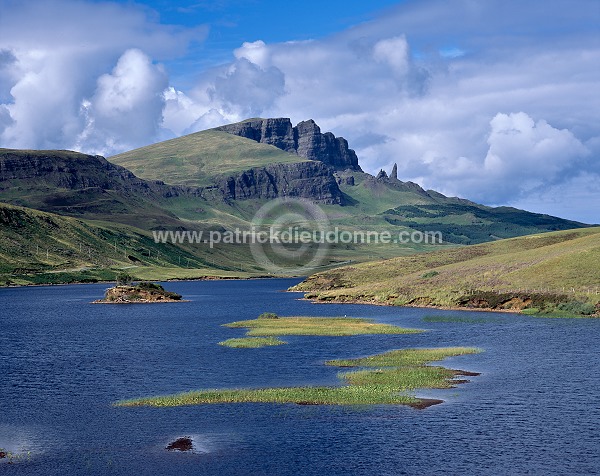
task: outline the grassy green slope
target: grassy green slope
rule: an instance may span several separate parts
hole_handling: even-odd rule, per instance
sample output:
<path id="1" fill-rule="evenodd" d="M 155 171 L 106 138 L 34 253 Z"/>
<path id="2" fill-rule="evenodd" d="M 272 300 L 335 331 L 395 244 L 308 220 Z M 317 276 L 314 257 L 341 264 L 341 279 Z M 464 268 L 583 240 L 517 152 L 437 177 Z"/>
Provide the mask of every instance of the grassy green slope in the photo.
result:
<path id="1" fill-rule="evenodd" d="M 445 241 L 460 244 L 473 244 L 486 242 L 492 240 L 537 233 L 543 231 L 556 231 L 584 227 L 584 224 L 547 215 L 528 212 L 510 207 L 491 207 L 470 203 L 455 203 L 451 199 L 432 204 L 415 205 L 405 204 L 383 212 L 384 219 L 393 226 L 407 227 L 421 231 L 439 231 L 443 234 Z"/>
<path id="2" fill-rule="evenodd" d="M 143 179 L 152 180 L 162 180 L 173 185 L 204 186 L 210 184 L 214 177 L 225 173 L 242 171 L 253 167 L 284 162 L 300 162 L 306 159 L 282 151 L 273 146 L 223 132 L 207 130 L 145 147 L 111 157 L 109 160 L 130 170 Z M 338 226 L 345 230 L 366 229 L 379 231 L 405 229 L 390 225 L 380 213 L 393 206 L 404 203 L 435 203 L 435 200 L 425 194 L 419 194 L 408 188 L 392 188 L 382 185 L 376 193 L 371 188 L 362 186 L 368 174 L 356 173 L 355 177 L 358 186 L 342 188 L 349 198 L 350 206 L 325 205 L 321 206 L 330 217 L 331 227 Z M 266 200 L 240 200 L 227 203 L 215 197 L 209 203 L 199 204 L 197 200 L 177 198 L 163 204 L 166 209 L 191 223 L 200 222 L 213 228 L 220 225 L 226 229 L 237 227 L 249 228 L 249 223 L 258 209 L 265 204 Z M 324 264 L 392 257 L 432 249 L 431 245 L 391 246 L 368 246 L 350 244 L 342 246 L 336 245 L 331 247 L 329 258 Z M 246 269 L 245 260 L 236 260 Z"/>
<path id="3" fill-rule="evenodd" d="M 349 207 L 328 207 L 328 212 L 336 223 L 360 227 L 375 226 L 396 233 L 400 230 L 441 231 L 445 243 L 462 244 L 476 244 L 504 238 L 508 238 L 547 231 L 556 231 L 584 227 L 585 224 L 546 215 L 533 213 L 509 207 L 490 207 L 454 197 L 446 197 L 436 192 L 423 190 L 414 184 L 398 182 L 377 182 L 369 174 L 353 173 L 355 186 L 341 185 L 341 189 L 348 197 Z"/>
<path id="4" fill-rule="evenodd" d="M 111 280 L 124 269 L 139 279 L 193 278 L 205 276 L 249 276 L 238 269 L 240 260 L 248 257 L 238 254 L 241 250 L 222 247 L 209 250 L 202 254 L 192 246 L 177 246 L 170 244 L 155 243 L 150 233 L 127 225 L 83 220 L 0 203 L 0 284 L 36 284 Z"/>
<path id="5" fill-rule="evenodd" d="M 576 299 L 596 303 L 600 300 L 600 246 L 600 227 L 533 235 L 494 242 L 351 266 L 313 275 L 294 289 L 308 292 L 307 297 L 324 301 L 360 301 L 401 305 L 463 306 L 501 308 L 543 306 L 548 302 L 558 303 Z"/>
<path id="6" fill-rule="evenodd" d="M 205 186 L 212 183 L 212 177 L 228 173 L 244 171 L 253 167 L 263 166 L 275 163 L 291 163 L 302 162 L 306 159 L 280 150 L 272 146 L 220 131 L 206 130 L 144 147 L 113 156 L 109 160 L 130 170 L 138 176 L 150 180 L 161 180 L 170 184 L 196 186 Z"/>
<path id="7" fill-rule="evenodd" d="M 509 208 L 493 208 L 427 191 L 411 183 L 377 181 L 368 174 L 353 172 L 354 185 L 348 185 L 342 179 L 340 187 L 347 198 L 347 206 L 321 205 L 329 218 L 331 227 L 352 231 L 358 230 L 397 233 L 403 230 L 442 231 L 446 245 L 470 244 L 535 233 L 581 227 L 580 223 Z M 144 179 L 160 179 L 172 184 L 207 185 L 215 175 L 238 171 L 275 162 L 296 162 L 304 159 L 281 151 L 275 147 L 223 132 L 208 130 L 142 148 L 112 157 L 111 161 L 124 166 Z M 214 227 L 220 225 L 227 229 L 238 227 L 247 228 L 255 212 L 266 202 L 262 200 L 244 200 L 228 203 L 215 199 L 204 205 L 198 214 L 198 202 L 178 199 L 164 207 L 184 219 Z M 349 261 L 358 262 L 409 255 L 438 248 L 428 244 L 411 243 L 407 244 L 368 245 L 352 244 L 332 246 L 325 265 Z M 237 260 L 241 267 L 251 269 L 251 263 L 242 258 Z"/>

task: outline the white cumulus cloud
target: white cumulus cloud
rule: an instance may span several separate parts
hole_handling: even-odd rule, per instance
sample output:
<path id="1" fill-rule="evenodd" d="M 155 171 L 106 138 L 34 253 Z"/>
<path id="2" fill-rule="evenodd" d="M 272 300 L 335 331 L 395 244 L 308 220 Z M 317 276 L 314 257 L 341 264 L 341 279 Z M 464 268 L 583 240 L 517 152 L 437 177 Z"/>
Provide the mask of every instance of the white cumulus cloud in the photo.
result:
<path id="1" fill-rule="evenodd" d="M 405 37 L 403 35 L 398 37 L 384 39 L 379 41 L 374 45 L 373 54 L 376 61 L 387 63 L 391 67 L 395 74 L 403 76 L 409 71 L 409 48 Z"/>
<path id="2" fill-rule="evenodd" d="M 154 72 L 148 78 L 136 76 L 136 69 L 143 71 L 142 64 L 124 55 L 126 51 L 140 50 L 153 61 L 172 58 L 185 53 L 186 47 L 191 41 L 201 41 L 206 34 L 206 27 L 187 29 L 160 24 L 148 9 L 134 4 L 124 5 L 108 2 L 91 2 L 80 0 L 34 0 L 16 1 L 0 0 L 0 145 L 6 147 L 79 149 L 85 152 L 99 151 L 120 151 L 132 144 L 153 142 L 157 137 L 156 127 L 147 127 L 145 119 L 141 120 L 139 131 L 128 129 L 134 136 L 123 141 L 124 135 L 108 136 L 120 126 L 108 126 L 105 120 L 110 114 L 103 103 L 112 89 L 114 93 L 125 86 L 127 78 L 139 79 L 144 84 L 137 93 L 121 91 L 120 109 L 130 108 L 129 115 L 141 116 L 147 112 L 153 113 L 152 123 L 156 118 L 155 108 L 145 103 L 156 104 L 155 90 L 149 83 L 157 84 Z M 90 128 L 90 120 L 96 121 L 95 135 Z M 120 57 L 120 66 L 111 74 Z M 113 84 L 109 86 L 110 78 L 106 74 L 114 77 Z M 145 100 L 139 96 L 145 93 L 149 94 Z M 100 77 L 105 78 L 103 85 L 98 82 Z"/>
<path id="3" fill-rule="evenodd" d="M 99 77 L 94 95 L 90 99 L 82 101 L 82 109 L 86 119 L 86 126 L 78 139 L 80 149 L 85 147 L 88 151 L 105 155 L 125 149 L 132 149 L 146 144 L 156 136 L 162 123 L 162 113 L 165 102 L 163 92 L 168 84 L 168 79 L 162 67 L 153 64 L 148 56 L 138 49 L 132 49 L 126 51 L 119 59 L 112 72 Z"/>
<path id="4" fill-rule="evenodd" d="M 545 120 L 534 121 L 530 116 L 523 112 L 507 114 L 499 113 L 490 121 L 491 131 L 487 141 L 490 146 L 484 162 L 485 171 L 492 173 L 498 178 L 514 176 L 515 174 L 532 175 L 539 181 L 550 179 L 555 179 L 560 172 L 575 165 L 577 160 L 589 152 L 583 144 L 567 129 L 557 129 L 548 124 Z"/>

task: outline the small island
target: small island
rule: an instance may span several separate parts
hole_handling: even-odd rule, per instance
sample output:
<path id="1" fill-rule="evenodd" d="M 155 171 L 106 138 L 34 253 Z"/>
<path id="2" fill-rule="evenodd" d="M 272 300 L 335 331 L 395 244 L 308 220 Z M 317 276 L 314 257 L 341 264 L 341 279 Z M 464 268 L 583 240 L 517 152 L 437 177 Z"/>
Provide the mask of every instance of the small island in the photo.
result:
<path id="1" fill-rule="evenodd" d="M 167 291 L 159 284 L 151 282 L 140 282 L 136 284 L 132 284 L 133 278 L 128 275 L 119 275 L 115 286 L 106 290 L 104 298 L 93 302 L 99 304 L 121 304 L 146 303 L 186 302 L 181 295 L 174 292 Z"/>

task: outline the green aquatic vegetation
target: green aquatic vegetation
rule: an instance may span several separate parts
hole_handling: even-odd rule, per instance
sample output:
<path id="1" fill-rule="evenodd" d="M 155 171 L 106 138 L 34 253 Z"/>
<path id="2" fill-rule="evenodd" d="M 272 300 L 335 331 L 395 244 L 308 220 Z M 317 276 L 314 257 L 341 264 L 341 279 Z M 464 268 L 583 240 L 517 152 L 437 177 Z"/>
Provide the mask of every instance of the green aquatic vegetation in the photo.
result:
<path id="1" fill-rule="evenodd" d="M 340 377 L 345 380 L 348 384 L 358 386 L 366 386 L 387 387 L 393 390 L 413 390 L 421 388 L 450 388 L 454 386 L 452 378 L 457 375 L 456 371 L 441 367 L 420 366 L 416 367 L 410 367 L 360 370 L 349 372 L 341 373 Z"/>
<path id="2" fill-rule="evenodd" d="M 327 361 L 326 365 L 342 367 L 394 367 L 421 366 L 430 362 L 442 360 L 447 357 L 480 353 L 482 349 L 467 347 L 449 347 L 445 348 L 418 348 L 394 350 L 381 354 L 361 358 L 351 359 L 344 359 Z"/>
<path id="3" fill-rule="evenodd" d="M 276 313 L 268 312 L 264 312 L 258 316 L 258 319 L 278 319 L 279 317 Z"/>
<path id="4" fill-rule="evenodd" d="M 424 332 L 418 329 L 408 329 L 386 324 L 379 324 L 367 319 L 339 317 L 334 318 L 312 317 L 281 317 L 277 319 L 257 319 L 232 322 L 224 326 L 232 328 L 248 328 L 247 336 L 272 336 L 295 335 L 342 336 L 369 334 L 407 334 Z"/>
<path id="5" fill-rule="evenodd" d="M 272 403 L 321 404 L 354 405 L 359 404 L 418 404 L 420 400 L 414 396 L 394 394 L 384 387 L 343 386 L 345 387 L 286 387 L 280 388 L 205 390 L 193 391 L 167 396 L 153 397 L 129 400 L 118 402 L 116 406 L 144 406 L 165 407 L 220 403 Z"/>
<path id="6" fill-rule="evenodd" d="M 537 307 L 532 307 L 522 310 L 522 314 L 538 317 L 557 318 L 584 318 L 593 317 L 597 312 L 597 306 L 590 302 L 579 300 L 572 300 L 563 302 L 549 304 L 545 306 Z"/>
<path id="7" fill-rule="evenodd" d="M 421 408 L 441 401 L 421 399 L 410 393 L 419 388 L 449 388 L 461 382 L 452 379 L 458 375 L 470 375 L 469 373 L 438 367 L 428 367 L 426 363 L 443 359 L 447 357 L 482 352 L 477 348 L 454 347 L 454 348 L 394 350 L 386 353 L 363 358 L 328 361 L 328 365 L 342 367 L 377 367 L 342 373 L 338 375 L 347 385 L 336 387 L 295 387 L 244 389 L 220 389 L 198 390 L 172 395 L 140 398 L 121 401 L 114 405 L 124 407 L 143 406 L 166 407 L 218 403 L 246 403 L 250 402 L 277 403 L 353 405 L 378 404 L 404 404 Z"/>
<path id="8" fill-rule="evenodd" d="M 233 338 L 222 341 L 218 343 L 220 345 L 233 348 L 259 348 L 269 346 L 275 346 L 284 344 L 288 343 L 275 337 L 245 337 L 243 338 Z"/>

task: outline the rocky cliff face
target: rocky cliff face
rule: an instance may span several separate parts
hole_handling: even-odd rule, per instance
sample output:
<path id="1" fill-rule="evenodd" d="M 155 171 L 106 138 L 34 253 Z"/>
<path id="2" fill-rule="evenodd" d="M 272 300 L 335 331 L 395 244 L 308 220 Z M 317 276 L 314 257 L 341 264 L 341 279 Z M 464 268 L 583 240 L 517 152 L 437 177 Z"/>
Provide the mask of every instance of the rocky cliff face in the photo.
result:
<path id="1" fill-rule="evenodd" d="M 251 119 L 243 122 L 222 126 L 215 129 L 278 147 L 285 151 L 296 154 L 307 159 L 319 161 L 337 169 L 349 169 L 357 171 L 362 171 L 358 163 L 358 159 L 354 150 L 350 149 L 346 140 L 341 137 L 336 137 L 330 132 L 323 134 L 317 124 L 312 120 L 304 121 L 293 127 L 289 118 L 276 118 L 274 119 Z"/>
<path id="2" fill-rule="evenodd" d="M 251 119 L 243 122 L 226 125 L 215 129 L 218 130 L 250 139 L 254 141 L 271 145 L 288 152 L 296 153 L 296 142 L 294 136 L 294 129 L 289 119 L 279 118 L 274 119 Z"/>
<path id="3" fill-rule="evenodd" d="M 224 177 L 217 182 L 217 186 L 226 199 L 235 200 L 251 199 L 255 198 L 262 199 L 270 199 L 280 197 L 298 197 L 310 199 L 316 202 L 327 204 L 344 204 L 343 195 L 330 169 L 325 165 L 319 162 L 301 162 L 288 164 L 281 163 L 269 165 L 264 167 L 256 167 L 238 174 Z"/>
<path id="4" fill-rule="evenodd" d="M 101 219 L 131 224 L 144 228 L 160 225 L 177 225 L 179 222 L 175 214 L 163 208 L 168 198 L 180 195 L 202 198 L 202 190 L 167 185 L 159 181 L 147 181 L 139 178 L 125 168 L 111 163 L 102 157 L 61 150 L 40 151 L 0 149 L 0 201 L 8 203 L 63 215 L 94 219 Z"/>
<path id="5" fill-rule="evenodd" d="M 0 190 L 12 186 L 28 185 L 26 187 L 41 186 L 73 190 L 94 188 L 133 193 L 150 193 L 153 188 L 160 189 L 163 184 L 158 182 L 148 182 L 140 179 L 123 167 L 110 163 L 103 157 L 83 154 L 69 151 L 35 151 L 0 149 Z"/>

